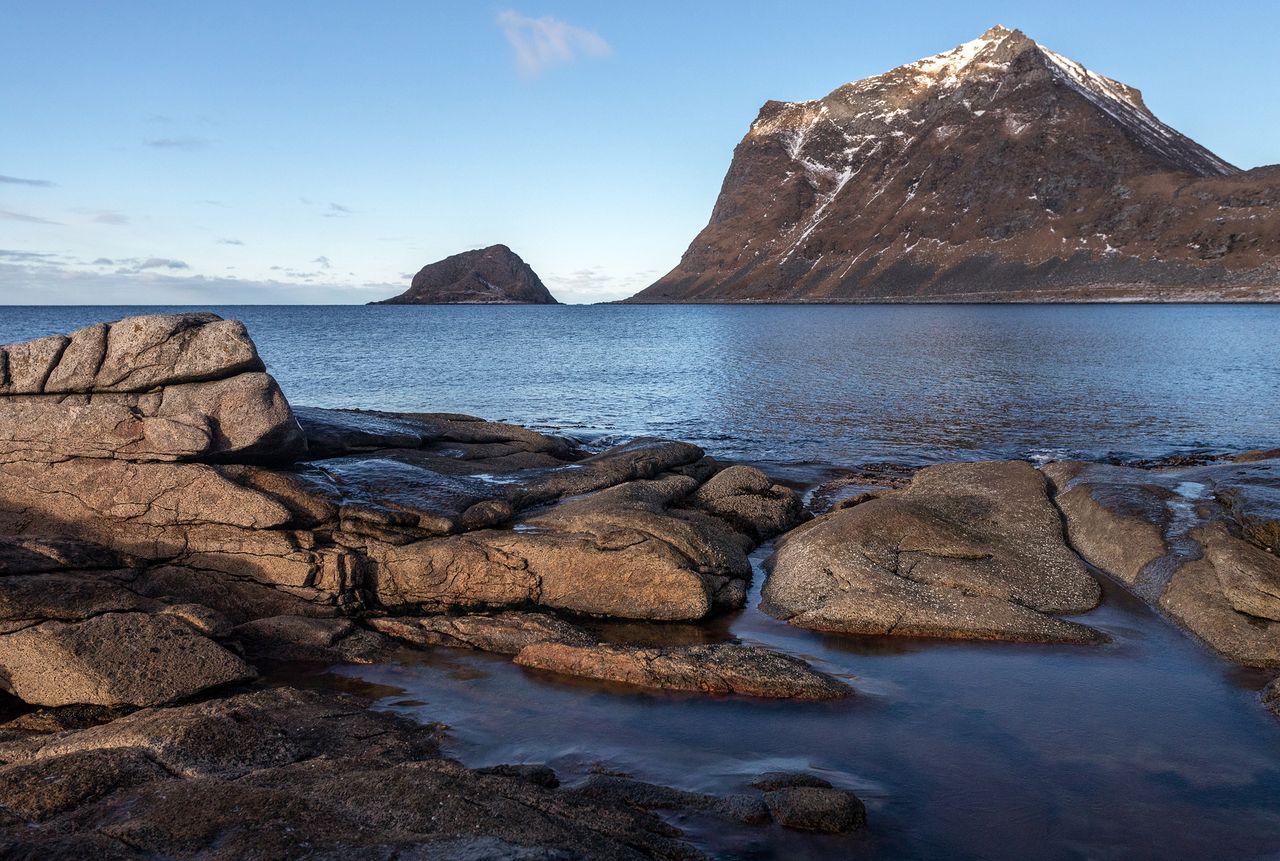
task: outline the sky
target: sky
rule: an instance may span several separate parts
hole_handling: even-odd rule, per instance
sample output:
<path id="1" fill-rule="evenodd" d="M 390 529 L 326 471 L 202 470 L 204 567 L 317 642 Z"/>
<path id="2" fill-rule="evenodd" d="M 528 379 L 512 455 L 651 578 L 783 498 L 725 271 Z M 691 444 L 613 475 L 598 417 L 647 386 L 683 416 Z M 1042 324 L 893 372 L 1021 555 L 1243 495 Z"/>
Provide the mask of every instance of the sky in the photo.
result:
<path id="1" fill-rule="evenodd" d="M 1139 90 L 1158 117 L 1243 168 L 1280 162 L 1280 77 L 1274 58 L 1280 3 L 1086 2 L 667 2 L 363 2 L 258 0 L 206 2 L 80 2 L 0 0 L 0 304 L 193 304 L 366 302 L 400 293 L 420 266 L 463 250 L 504 242 L 525 258 L 562 302 L 601 302 L 631 295 L 670 270 L 708 217 L 734 148 L 766 99 L 814 99 L 845 83 L 954 47 L 999 22 Z"/>

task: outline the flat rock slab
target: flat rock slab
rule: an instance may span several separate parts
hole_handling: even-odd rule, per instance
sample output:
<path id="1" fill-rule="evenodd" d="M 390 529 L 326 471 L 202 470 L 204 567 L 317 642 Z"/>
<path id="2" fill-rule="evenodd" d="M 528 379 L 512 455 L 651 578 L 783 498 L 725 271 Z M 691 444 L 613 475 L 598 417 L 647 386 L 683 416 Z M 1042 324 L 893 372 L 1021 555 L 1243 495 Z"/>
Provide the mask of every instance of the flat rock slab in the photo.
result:
<path id="1" fill-rule="evenodd" d="M 143 706 L 170 702 L 215 686 L 254 677 L 254 671 L 236 656 L 174 616 L 112 612 L 74 623 L 51 621 L 0 636 L 0 674 L 9 690 L 27 703 L 54 706 L 82 703 L 108 706 L 125 704 Z"/>
<path id="2" fill-rule="evenodd" d="M 1057 501 L 1066 520 L 1069 538 L 1085 559 L 1130 586 L 1134 592 L 1231 662 L 1260 667 L 1280 666 L 1280 557 L 1273 551 L 1271 530 L 1280 510 L 1280 459 L 1259 459 L 1170 469 L 1146 469 L 1075 463 L 1050 464 L 1045 469 L 1057 486 Z"/>
<path id="3" fill-rule="evenodd" d="M 1044 477 L 1025 461 L 946 464 L 919 471 L 907 487 L 819 518 L 785 535 L 777 548 L 763 593 L 762 610 L 801 627 L 840 633 L 1046 642 L 1091 643 L 1104 639 L 1097 631 L 1053 615 L 1085 612 L 1098 604 L 1101 588 L 1064 541 L 1058 512 L 1050 501 Z"/>
<path id="4" fill-rule="evenodd" d="M 528 646 L 517 655 L 515 662 L 521 666 L 563 674 L 648 688 L 719 694 L 736 694 L 758 697 L 815 700 L 837 699 L 851 695 L 853 691 L 848 685 L 811 667 L 801 659 L 760 647 L 737 644 L 721 644 L 660 648 L 609 645 L 577 646 L 546 643 Z"/>
<path id="5" fill-rule="evenodd" d="M 515 655 L 527 646 L 539 643 L 556 643 L 568 645 L 591 645 L 596 641 L 581 628 L 547 613 L 508 611 L 490 614 L 373 617 L 366 620 L 370 627 L 381 633 L 415 645 L 452 647 Z"/>

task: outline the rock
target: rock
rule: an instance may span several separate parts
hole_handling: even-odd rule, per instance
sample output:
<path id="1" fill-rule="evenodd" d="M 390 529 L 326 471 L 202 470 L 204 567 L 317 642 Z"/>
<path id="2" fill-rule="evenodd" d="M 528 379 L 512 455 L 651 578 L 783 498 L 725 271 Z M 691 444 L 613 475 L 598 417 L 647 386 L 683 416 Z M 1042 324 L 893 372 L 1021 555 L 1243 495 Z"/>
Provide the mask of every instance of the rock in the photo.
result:
<path id="1" fill-rule="evenodd" d="M 527 646 L 537 643 L 557 643 L 569 645 L 592 645 L 596 640 L 580 628 L 556 617 L 543 613 L 509 611 L 492 614 L 443 615 L 419 617 L 393 616 L 368 618 L 366 623 L 379 632 L 416 645 L 467 648 L 490 652 L 515 655 Z"/>
<path id="2" fill-rule="evenodd" d="M 233 626 L 255 619 L 285 615 L 310 615 L 330 618 L 338 611 L 334 606 L 317 603 L 273 587 L 211 570 L 201 570 L 170 565 L 161 565 L 138 570 L 113 572 L 113 576 L 137 594 L 158 599 L 166 599 L 203 606 L 220 614 Z"/>
<path id="3" fill-rule="evenodd" d="M 649 783 L 618 775 L 595 775 L 571 791 L 573 797 L 606 804 L 611 807 L 627 805 L 643 810 L 697 811 L 748 824 L 763 824 L 769 822 L 769 811 L 760 798 L 743 795 L 720 796 L 692 792 Z"/>
<path id="4" fill-rule="evenodd" d="M 1063 513 L 1070 542 L 1084 559 L 1130 585 L 1136 584 L 1146 566 L 1170 552 L 1163 534 L 1168 521 L 1167 504 L 1175 495 L 1171 490 L 1147 480 L 1147 471 L 1101 464 L 1056 463 L 1045 466 L 1045 472 L 1057 486 L 1055 501 Z"/>
<path id="5" fill-rule="evenodd" d="M 242 324 L 204 313 L 130 318 L 35 342 L 0 347 L 0 357 L 10 357 L 9 378 L 0 375 L 0 461 L 53 462 L 75 457 L 112 458 L 140 461 L 169 461 L 202 459 L 289 460 L 303 453 L 305 442 L 287 401 L 264 367 Z"/>
<path id="6" fill-rule="evenodd" d="M 241 645 L 248 656 L 255 660 L 372 663 L 384 653 L 387 644 L 379 634 L 359 628 L 349 619 L 308 617 L 292 615 L 283 615 L 249 621 L 232 629 L 227 636 Z"/>
<path id="7" fill-rule="evenodd" d="M 1272 680 L 1263 690 L 1261 696 L 1264 705 L 1278 717 L 1280 717 L 1280 678 Z"/>
<path id="8" fill-rule="evenodd" d="M 131 591 L 107 577 L 66 573 L 45 573 L 25 576 L 15 575 L 0 577 L 0 628 L 15 629 L 47 620 L 77 621 L 108 612 L 149 610 L 157 604 Z"/>
<path id="9" fill-rule="evenodd" d="M 832 788 L 832 784 L 828 781 L 815 775 L 804 772 L 771 771 L 761 774 L 749 784 L 755 788 L 765 791 L 771 791 L 779 789 L 799 787 Z"/>
<path id="10" fill-rule="evenodd" d="M 612 805 L 558 788 L 529 770 L 469 769 L 439 756 L 436 729 L 368 709 L 365 702 L 341 694 L 274 688 L 181 707 L 146 709 L 101 726 L 0 746 L 0 804 L 16 812 L 0 823 L 0 855 L 25 858 L 134 857 L 307 858 L 421 858 L 602 859 L 606 861 L 702 858 L 675 829 L 636 806 Z"/>
<path id="11" fill-rule="evenodd" d="M 129 564 L 129 560 L 103 546 L 68 539 L 13 536 L 0 536 L 0 575 L 17 573 L 32 574 L 51 572 L 122 568 Z"/>
<path id="12" fill-rule="evenodd" d="M 1097 465 L 1051 465 L 1046 468 L 1059 484 L 1057 499 L 1073 543 L 1086 559 L 1124 582 L 1143 598 L 1227 659 L 1246 666 L 1280 666 L 1280 557 L 1268 551 L 1259 531 L 1280 508 L 1280 462 L 1264 459 L 1155 470 Z"/>
<path id="13" fill-rule="evenodd" d="M 238 658 L 172 616 L 110 612 L 74 624 L 52 621 L 0 636 L 0 674 L 6 687 L 25 702 L 53 706 L 81 703 L 104 705 L 149 705 L 170 702 L 218 685 L 252 678 L 254 672 Z"/>
<path id="14" fill-rule="evenodd" d="M 463 252 L 425 266 L 413 278 L 410 288 L 400 295 L 374 304 L 558 304 L 531 268 L 505 245 L 495 245 L 486 248 Z"/>
<path id="15" fill-rule="evenodd" d="M 745 466 L 732 466 L 710 477 L 691 496 L 692 505 L 729 522 L 758 541 L 767 540 L 798 525 L 804 518 L 803 507 L 798 496 L 788 488 L 775 484 L 760 470 Z"/>
<path id="16" fill-rule="evenodd" d="M 0 767 L 0 806 L 29 821 L 39 821 L 97 800 L 112 793 L 166 777 L 167 773 L 142 751 L 135 748 L 107 748 L 74 752 Z"/>
<path id="17" fill-rule="evenodd" d="M 1267 667 L 1280 666 L 1280 559 L 1230 534 L 1221 523 L 1214 523 L 1191 534 L 1203 547 L 1203 556 L 1183 562 L 1174 572 L 1157 600 L 1158 606 L 1175 621 L 1192 632 L 1227 659 L 1246 666 Z"/>
<path id="18" fill-rule="evenodd" d="M 799 830 L 827 833 L 842 833 L 864 827 L 866 822 L 865 808 L 861 800 L 851 793 L 837 789 L 813 787 L 790 787 L 767 792 L 764 796 L 764 800 L 774 820 L 784 827 Z"/>
<path id="19" fill-rule="evenodd" d="M 264 366 L 242 322 L 227 321 L 209 312 L 129 317 L 120 321 L 92 325 L 66 336 L 57 335 L 25 343 L 0 346 L 0 353 L 8 357 L 0 365 L 7 369 L 0 381 L 0 395 L 59 394 L 81 394 L 95 392 L 146 392 L 162 386 L 222 379 L 242 373 L 264 371 Z"/>
<path id="20" fill-rule="evenodd" d="M 388 607 L 409 606 L 429 612 L 468 608 L 536 605 L 569 611 L 626 618 L 675 620 L 703 618 L 716 606 L 740 606 L 746 589 L 730 585 L 751 575 L 746 554 L 754 542 L 716 518 L 679 507 L 698 484 L 693 478 L 670 475 L 648 481 L 633 481 L 575 498 L 517 522 L 513 530 L 480 530 L 456 536 L 399 546 L 366 544 L 366 553 L 376 563 L 371 576 L 379 602 Z"/>
<path id="21" fill-rule="evenodd" d="M 514 658 L 517 664 L 530 668 L 654 689 L 679 690 L 718 694 L 735 694 L 759 697 L 822 700 L 849 696 L 853 692 L 846 684 L 815 670 L 801 659 L 760 647 L 737 644 L 720 644 L 662 648 L 609 645 L 578 646 L 544 643 L 527 646 Z"/>
<path id="22" fill-rule="evenodd" d="M 492 774 L 513 777 L 544 788 L 553 789 L 560 786 L 560 782 L 554 770 L 545 765 L 537 764 L 501 764 L 476 769 L 476 774 Z"/>
<path id="23" fill-rule="evenodd" d="M 763 593 L 762 610 L 804 628 L 842 633 L 1084 643 L 1099 642 L 1102 636 L 1086 626 L 1054 618 L 1052 614 L 1081 613 L 1097 605 L 1101 588 L 1063 541 L 1059 516 L 1047 496 L 1045 479 L 1024 461 L 937 465 L 918 472 L 908 487 L 821 517 L 784 536 L 777 548 Z"/>

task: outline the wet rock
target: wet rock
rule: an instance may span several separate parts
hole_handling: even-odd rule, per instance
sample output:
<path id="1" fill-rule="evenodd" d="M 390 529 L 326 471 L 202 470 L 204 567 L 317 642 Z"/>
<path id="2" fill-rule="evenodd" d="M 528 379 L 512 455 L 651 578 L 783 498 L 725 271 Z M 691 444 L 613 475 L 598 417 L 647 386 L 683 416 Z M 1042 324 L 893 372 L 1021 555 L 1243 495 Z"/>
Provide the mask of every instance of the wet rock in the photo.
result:
<path id="1" fill-rule="evenodd" d="M 547 643 L 528 646 L 517 655 L 515 662 L 526 667 L 569 675 L 655 689 L 678 690 L 718 694 L 735 694 L 759 697 L 821 700 L 847 697 L 853 692 L 846 684 L 815 670 L 801 659 L 759 647 L 739 644 L 723 644 L 660 648 L 611 645 L 577 646 Z"/>
<path id="2" fill-rule="evenodd" d="M 571 645 L 591 645 L 595 639 L 575 625 L 545 613 L 508 611 L 490 614 L 442 615 L 412 617 L 406 616 L 371 617 L 366 622 L 380 633 L 417 645 L 466 648 L 503 654 L 517 654 L 527 646 L 537 643 L 557 643 Z"/>
<path id="3" fill-rule="evenodd" d="M 1139 595 L 1226 658 L 1246 666 L 1280 666 L 1280 559 L 1257 540 L 1260 528 L 1277 509 L 1273 504 L 1280 487 L 1280 461 L 1252 460 L 1173 469 L 1153 470 L 1077 464 L 1045 467 L 1052 473 L 1060 470 L 1058 498 L 1072 541 L 1086 559 L 1124 582 Z"/>
<path id="4" fill-rule="evenodd" d="M 797 787 L 832 788 L 832 784 L 828 781 L 815 775 L 805 772 L 774 771 L 763 773 L 751 782 L 752 787 L 765 791 Z"/>
<path id="5" fill-rule="evenodd" d="M 1167 503 L 1176 496 L 1171 489 L 1147 480 L 1150 473 L 1133 468 L 1075 462 L 1048 464 L 1044 470 L 1057 487 L 1055 502 L 1063 513 L 1070 543 L 1087 561 L 1131 585 L 1136 584 L 1146 566 L 1170 552 L 1163 534 L 1169 519 Z"/>
<path id="6" fill-rule="evenodd" d="M 338 694 L 275 688 L 182 707 L 146 709 L 102 726 L 0 747 L 0 805 L 12 798 L 21 812 L 0 823 L 0 852 L 7 857 L 118 857 L 96 851 L 103 836 L 140 857 L 264 859 L 286 857 L 337 858 L 502 858 L 683 859 L 703 857 L 680 838 L 680 832 L 637 807 L 609 804 L 557 789 L 531 774 L 492 769 L 472 771 L 439 756 L 435 729 L 367 709 L 365 702 Z M 38 785 L 52 788 L 42 796 L 29 791 Z"/>
<path id="7" fill-rule="evenodd" d="M 1174 572 L 1158 599 L 1158 606 L 1178 623 L 1191 631 L 1224 657 L 1242 665 L 1263 667 L 1280 666 L 1280 559 L 1233 535 L 1219 522 L 1193 532 L 1203 549 L 1202 557 L 1183 562 Z"/>
<path id="8" fill-rule="evenodd" d="M 1052 614 L 1081 613 L 1097 605 L 1101 588 L 1063 541 L 1059 515 L 1048 498 L 1045 479 L 1023 461 L 937 465 L 918 472 L 908 487 L 818 518 L 783 537 L 773 558 L 761 605 L 764 611 L 804 628 L 842 633 L 1084 643 L 1098 642 L 1102 636 L 1086 626 L 1054 618 Z"/>
<path id="9" fill-rule="evenodd" d="M 535 764 L 502 764 L 476 769 L 477 774 L 492 774 L 513 777 L 544 788 L 553 789 L 560 786 L 560 782 L 554 770 L 545 765 Z"/>
<path id="10" fill-rule="evenodd" d="M 372 663 L 385 653 L 386 643 L 380 635 L 359 627 L 349 619 L 308 617 L 292 615 L 284 615 L 254 620 L 238 626 L 228 632 L 227 637 L 240 644 L 247 656 L 254 660 Z"/>
<path id="11" fill-rule="evenodd" d="M 842 790 L 814 787 L 790 787 L 767 792 L 764 796 L 764 800 L 774 820 L 784 827 L 799 830 L 827 833 L 841 833 L 864 827 L 866 822 L 865 806 L 854 794 Z"/>
<path id="12" fill-rule="evenodd" d="M 1280 717 L 1280 678 L 1272 680 L 1262 691 L 1261 698 L 1264 705 L 1278 717 Z"/>
<path id="13" fill-rule="evenodd" d="M 0 636 L 0 676 L 9 690 L 27 703 L 54 706 L 81 703 L 104 705 L 150 705 L 173 701 L 215 686 L 251 678 L 254 672 L 237 657 L 172 616 L 112 612 L 74 623 L 51 621 Z"/>
<path id="14" fill-rule="evenodd" d="M 574 797 L 608 804 L 612 807 L 625 805 L 644 810 L 697 811 L 748 824 L 762 824 L 769 821 L 769 811 L 761 798 L 745 795 L 721 796 L 692 792 L 645 782 L 618 775 L 595 775 L 570 792 Z"/>

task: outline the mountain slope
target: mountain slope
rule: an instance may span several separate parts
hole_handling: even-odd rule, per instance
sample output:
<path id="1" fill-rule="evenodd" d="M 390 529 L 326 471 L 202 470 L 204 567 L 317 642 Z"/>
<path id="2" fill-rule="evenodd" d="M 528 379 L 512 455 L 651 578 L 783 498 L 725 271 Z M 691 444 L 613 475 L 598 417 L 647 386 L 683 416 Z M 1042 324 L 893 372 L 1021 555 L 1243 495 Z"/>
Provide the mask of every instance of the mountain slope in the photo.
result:
<path id="1" fill-rule="evenodd" d="M 531 267 L 507 246 L 500 244 L 454 255 L 423 267 L 413 278 L 409 289 L 398 296 L 370 304 L 558 304 Z"/>
<path id="2" fill-rule="evenodd" d="M 975 41 L 874 77 L 842 86 L 821 100 L 766 103 L 737 149 L 707 227 L 695 238 L 677 268 L 629 301 L 904 301 L 1150 298 L 1239 298 L 1280 295 L 1280 173 L 1274 167 L 1243 172 L 1158 120 L 1131 86 L 1100 76 L 1019 33 L 996 26 Z"/>

